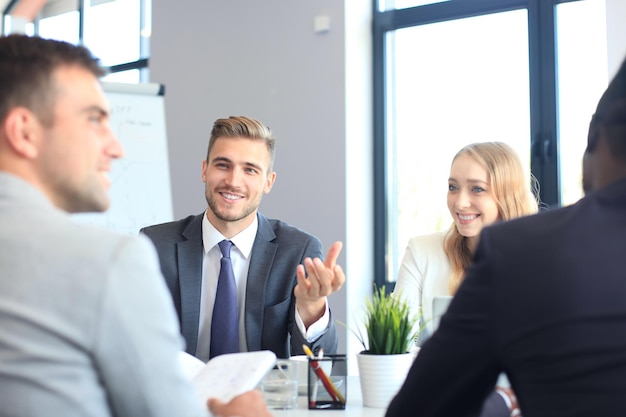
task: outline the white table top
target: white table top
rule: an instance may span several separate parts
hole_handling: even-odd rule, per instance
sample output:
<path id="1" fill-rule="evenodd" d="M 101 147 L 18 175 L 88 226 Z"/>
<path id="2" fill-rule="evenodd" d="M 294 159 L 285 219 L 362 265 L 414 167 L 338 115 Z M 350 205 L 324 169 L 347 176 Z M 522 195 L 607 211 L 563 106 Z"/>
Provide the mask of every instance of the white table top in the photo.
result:
<path id="1" fill-rule="evenodd" d="M 360 384 L 358 376 L 348 376 L 347 399 L 346 410 L 308 410 L 307 395 L 300 395 L 298 398 L 298 405 L 296 409 L 282 410 L 270 410 L 275 417 L 336 417 L 340 416 L 345 417 L 347 416 L 352 417 L 383 417 L 387 409 L 377 408 L 363 407 Z"/>

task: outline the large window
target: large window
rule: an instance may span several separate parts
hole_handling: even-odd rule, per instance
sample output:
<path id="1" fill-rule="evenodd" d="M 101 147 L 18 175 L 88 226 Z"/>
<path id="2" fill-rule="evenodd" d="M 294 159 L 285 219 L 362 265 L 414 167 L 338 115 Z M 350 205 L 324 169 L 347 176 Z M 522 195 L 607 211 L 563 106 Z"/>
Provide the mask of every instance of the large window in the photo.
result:
<path id="1" fill-rule="evenodd" d="M 38 14 L 33 23 L 25 25 L 24 32 L 54 39 L 62 40 L 76 44 L 82 44 L 89 48 L 101 61 L 103 66 L 108 67 L 110 74 L 103 80 L 135 83 L 148 81 L 148 68 L 151 4 L 151 0 L 49 0 Z M 32 0 L 13 1 L 4 14 L 10 17 L 4 21 L 10 23 L 11 10 L 18 3 Z"/>
<path id="2" fill-rule="evenodd" d="M 557 87 L 558 95 L 559 157 L 560 202 L 564 205 L 570 204 L 578 200 L 582 194 L 580 186 L 581 180 L 581 161 L 586 144 L 588 123 L 591 115 L 595 111 L 595 107 L 608 82 L 606 22 L 606 10 L 604 1 L 588 0 L 559 4 L 556 9 L 556 26 L 558 43 L 557 58 Z M 581 25 L 595 29 L 581 31 Z"/>
<path id="3" fill-rule="evenodd" d="M 499 141 L 507 142 L 518 152 L 540 184 L 542 202 L 550 208 L 574 202 L 581 197 L 581 160 L 586 141 L 587 126 L 599 96 L 607 84 L 606 13 L 604 0 L 450 0 L 446 1 L 406 0 L 381 0 L 375 5 L 374 22 L 375 102 L 375 269 L 377 284 L 393 284 L 409 238 L 416 235 L 447 230 L 452 223 L 446 204 L 447 180 L 452 157 L 464 145 L 472 142 Z"/>

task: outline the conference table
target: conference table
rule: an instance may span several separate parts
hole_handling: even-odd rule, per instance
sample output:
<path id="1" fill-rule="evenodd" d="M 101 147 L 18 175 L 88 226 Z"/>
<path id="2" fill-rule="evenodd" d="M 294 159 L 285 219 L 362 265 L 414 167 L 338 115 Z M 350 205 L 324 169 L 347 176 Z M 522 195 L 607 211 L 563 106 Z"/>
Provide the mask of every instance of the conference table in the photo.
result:
<path id="1" fill-rule="evenodd" d="M 275 417 L 337 417 L 341 416 L 358 417 L 384 417 L 386 410 L 382 408 L 372 408 L 363 406 L 359 378 L 358 376 L 348 376 L 346 407 L 345 409 L 331 410 L 308 409 L 307 399 L 307 395 L 298 395 L 298 401 L 297 408 L 284 410 L 270 410 Z"/>

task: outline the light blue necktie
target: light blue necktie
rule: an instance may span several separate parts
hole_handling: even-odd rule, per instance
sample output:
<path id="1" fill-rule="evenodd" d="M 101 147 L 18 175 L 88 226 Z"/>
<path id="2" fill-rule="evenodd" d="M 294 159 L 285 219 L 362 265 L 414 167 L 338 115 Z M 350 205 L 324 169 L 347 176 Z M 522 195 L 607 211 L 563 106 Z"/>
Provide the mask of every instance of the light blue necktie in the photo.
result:
<path id="1" fill-rule="evenodd" d="M 236 283 L 235 280 L 230 257 L 230 251 L 233 244 L 228 240 L 222 240 L 219 244 L 222 255 L 216 295 L 212 318 L 210 348 L 210 358 L 227 353 L 239 352 L 238 308 Z"/>

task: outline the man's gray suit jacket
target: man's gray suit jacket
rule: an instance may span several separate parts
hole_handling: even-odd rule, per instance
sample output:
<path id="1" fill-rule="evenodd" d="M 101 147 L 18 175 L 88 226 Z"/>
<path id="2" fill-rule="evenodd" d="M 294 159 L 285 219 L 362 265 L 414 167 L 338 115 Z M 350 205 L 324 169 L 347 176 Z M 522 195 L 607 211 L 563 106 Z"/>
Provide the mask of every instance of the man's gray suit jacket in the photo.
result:
<path id="1" fill-rule="evenodd" d="M 119 234 L 79 223 L 52 205 L 42 192 L 21 179 L 5 173 L 0 173 L 0 317 L 0 416 L 124 417 L 208 416 L 206 406 L 198 399 L 192 385 L 183 373 L 179 360 L 182 343 L 174 310 L 160 273 L 156 253 L 149 240 L 144 237 Z"/>
<path id="2" fill-rule="evenodd" d="M 292 292 L 296 284 L 296 267 L 307 257 L 322 257 L 322 245 L 316 237 L 279 220 L 268 219 L 259 213 L 257 234 L 251 251 L 245 301 L 245 327 L 248 351 L 270 350 L 282 358 L 304 353 L 301 345 L 306 342 L 295 322 L 295 298 Z M 144 228 L 140 231 L 152 240 L 159 254 L 161 269 L 173 299 L 180 321 L 182 334 L 186 341 L 186 351 L 195 356 L 198 338 L 203 256 L 202 225 L 203 214 L 193 215 L 177 221 Z M 332 318 L 326 332 L 311 344 L 315 353 L 322 347 L 326 353 L 335 353 L 337 349 L 337 337 Z"/>

